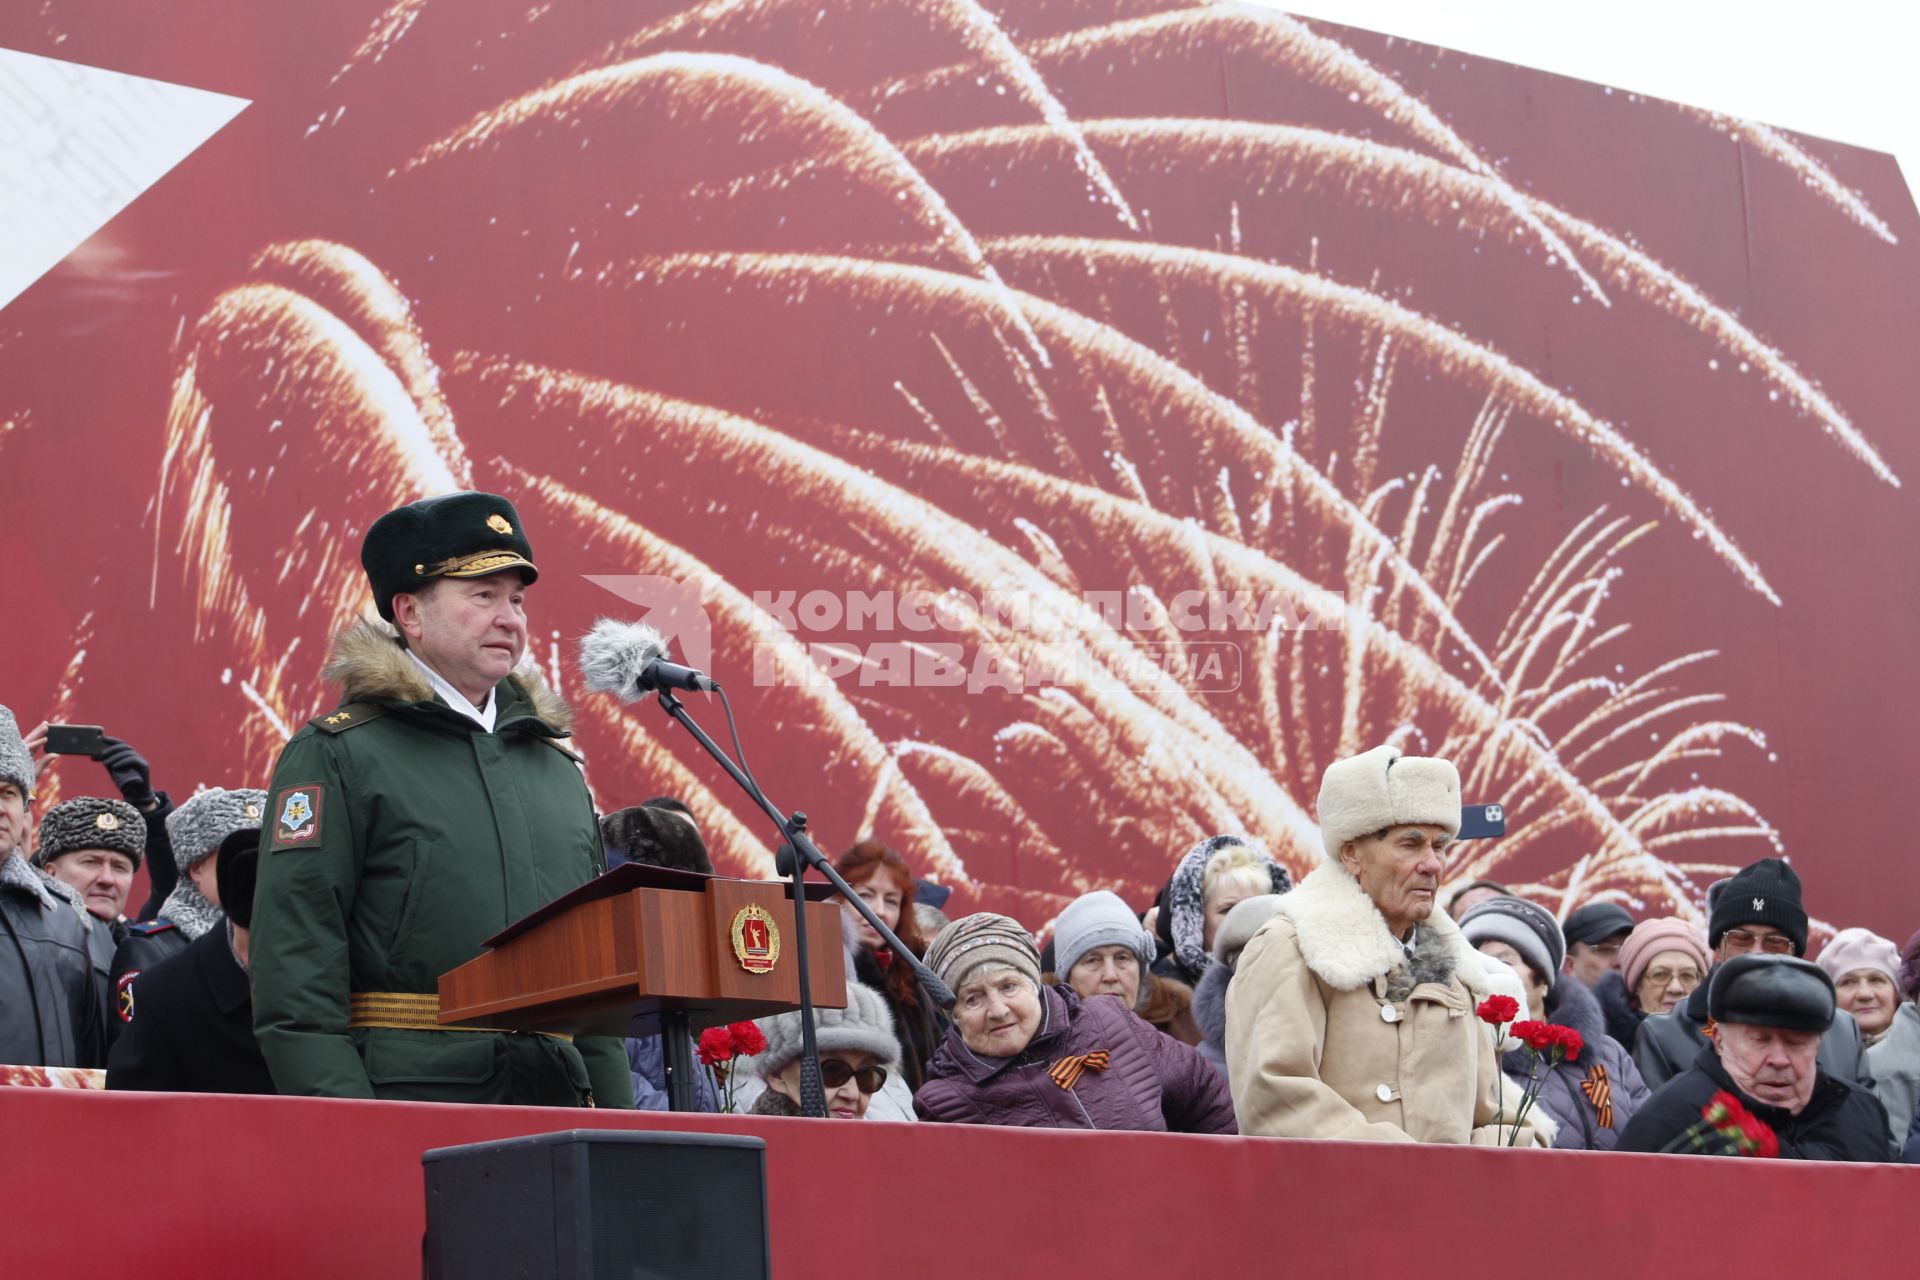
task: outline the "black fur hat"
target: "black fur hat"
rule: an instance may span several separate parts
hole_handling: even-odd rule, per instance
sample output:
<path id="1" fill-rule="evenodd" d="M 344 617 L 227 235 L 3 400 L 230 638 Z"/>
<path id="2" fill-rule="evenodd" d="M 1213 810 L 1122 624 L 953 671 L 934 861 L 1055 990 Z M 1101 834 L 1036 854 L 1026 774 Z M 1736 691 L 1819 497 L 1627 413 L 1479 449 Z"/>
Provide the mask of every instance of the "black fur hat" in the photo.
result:
<path id="1" fill-rule="evenodd" d="M 674 808 L 658 801 L 605 814 L 600 820 L 601 837 L 611 866 L 629 862 L 712 875 L 714 868 L 695 820 L 677 801 Z"/>
<path id="2" fill-rule="evenodd" d="M 259 856 L 260 828 L 237 828 L 221 842 L 215 867 L 215 877 L 221 908 L 236 927 L 250 928 Z"/>
<path id="3" fill-rule="evenodd" d="M 1836 997 L 1833 981 L 1818 965 L 1794 957 L 1747 954 L 1734 957 L 1716 967 L 1709 982 L 1709 1014 L 1716 1021 L 1825 1033 L 1835 1017 Z"/>
<path id="4" fill-rule="evenodd" d="M 516 569 L 527 584 L 536 580 L 538 573 L 516 509 L 503 496 L 467 490 L 420 500 L 385 513 L 371 525 L 362 544 L 361 561 L 381 618 L 393 622 L 392 602 L 395 593 L 418 592 L 437 577 L 473 578 Z"/>

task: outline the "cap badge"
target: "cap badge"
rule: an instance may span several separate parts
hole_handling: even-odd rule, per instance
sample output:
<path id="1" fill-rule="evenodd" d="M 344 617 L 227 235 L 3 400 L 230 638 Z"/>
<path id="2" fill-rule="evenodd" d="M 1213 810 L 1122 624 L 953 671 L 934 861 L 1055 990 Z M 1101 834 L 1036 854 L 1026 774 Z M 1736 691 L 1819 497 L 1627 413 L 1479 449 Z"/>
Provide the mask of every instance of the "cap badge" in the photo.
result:
<path id="1" fill-rule="evenodd" d="M 244 813 L 247 818 L 253 820 L 258 820 L 260 816 L 260 807 L 254 803 L 248 803 L 244 805 Z"/>
<path id="2" fill-rule="evenodd" d="M 1756 897 L 1752 899 L 1752 909 L 1757 912 L 1764 910 L 1766 901 L 1765 897 Z"/>
<path id="3" fill-rule="evenodd" d="M 489 528 L 504 536 L 511 536 L 514 531 L 512 526 L 503 516 L 496 512 L 488 516 L 486 522 Z"/>
<path id="4" fill-rule="evenodd" d="M 101 812 L 95 819 L 96 828 L 103 831 L 114 831 L 119 829 L 121 825 L 119 818 L 111 812 Z"/>

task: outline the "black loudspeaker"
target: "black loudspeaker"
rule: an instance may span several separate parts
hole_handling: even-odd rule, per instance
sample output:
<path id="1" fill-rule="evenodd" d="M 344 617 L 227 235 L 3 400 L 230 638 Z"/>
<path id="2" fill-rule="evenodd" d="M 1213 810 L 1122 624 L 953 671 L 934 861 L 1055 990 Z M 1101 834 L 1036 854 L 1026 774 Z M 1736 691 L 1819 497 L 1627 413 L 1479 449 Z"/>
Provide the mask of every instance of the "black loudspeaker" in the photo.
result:
<path id="1" fill-rule="evenodd" d="M 427 1196 L 426 1275 L 429 1280 L 655 1280 L 765 1280 L 771 1273 L 764 1142 L 757 1138 L 683 1133 L 575 1130 L 430 1150 L 423 1155 Z"/>

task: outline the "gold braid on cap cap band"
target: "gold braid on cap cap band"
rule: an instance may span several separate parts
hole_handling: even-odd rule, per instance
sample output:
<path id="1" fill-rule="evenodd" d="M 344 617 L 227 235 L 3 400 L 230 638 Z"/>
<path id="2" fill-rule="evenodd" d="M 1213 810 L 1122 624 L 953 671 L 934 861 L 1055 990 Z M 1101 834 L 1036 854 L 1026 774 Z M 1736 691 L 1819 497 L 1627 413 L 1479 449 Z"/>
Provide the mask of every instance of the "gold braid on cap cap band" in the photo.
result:
<path id="1" fill-rule="evenodd" d="M 424 576 L 433 577 L 440 576 L 473 577 L 508 568 L 523 565 L 531 567 L 531 562 L 516 552 L 490 550 L 463 556 L 450 558 L 428 568 Z"/>

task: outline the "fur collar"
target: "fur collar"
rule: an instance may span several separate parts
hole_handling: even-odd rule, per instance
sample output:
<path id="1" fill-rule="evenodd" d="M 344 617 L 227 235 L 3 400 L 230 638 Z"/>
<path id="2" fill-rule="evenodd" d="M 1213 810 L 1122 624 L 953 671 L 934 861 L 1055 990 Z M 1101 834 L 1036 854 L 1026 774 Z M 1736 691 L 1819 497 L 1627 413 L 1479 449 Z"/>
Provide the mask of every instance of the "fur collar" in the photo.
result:
<path id="1" fill-rule="evenodd" d="M 748 1110 L 748 1114 L 762 1116 L 796 1117 L 802 1115 L 799 1106 L 781 1094 L 770 1088 L 765 1088 L 755 1099 Z"/>
<path id="2" fill-rule="evenodd" d="M 1324 862 L 1282 899 L 1276 916 L 1293 922 L 1304 962 L 1322 980 L 1338 991 L 1357 990 L 1398 969 L 1404 972 L 1391 986 L 1411 978 L 1407 991 L 1422 982 L 1460 981 L 1477 1000 L 1492 990 L 1480 960 L 1439 904 L 1419 926 L 1415 955 L 1411 961 L 1357 881 L 1337 862 Z"/>
<path id="3" fill-rule="evenodd" d="M 386 623 L 365 619 L 341 631 L 335 638 L 322 676 L 343 686 L 343 702 L 384 701 L 411 703 L 430 701 L 434 695 L 429 683 L 398 642 L 398 632 Z M 535 667 L 525 664 L 508 675 L 506 680 L 529 705 L 533 715 L 563 736 L 571 730 L 572 709 L 547 685 Z"/>
<path id="4" fill-rule="evenodd" d="M 183 873 L 178 882 L 162 905 L 157 917 L 176 925 L 188 940 L 196 940 L 207 933 L 223 918 L 221 910 L 195 888 L 189 876 Z"/>
<path id="5" fill-rule="evenodd" d="M 1226 1025 L 1225 1002 L 1233 972 L 1222 962 L 1209 968 L 1194 989 L 1192 1005 L 1192 1014 L 1207 1043 L 1224 1050 Z"/>
<path id="6" fill-rule="evenodd" d="M 64 899 L 54 892 L 52 879 L 30 865 L 16 850 L 0 862 L 0 884 L 35 899 L 47 910 L 56 910 Z"/>

